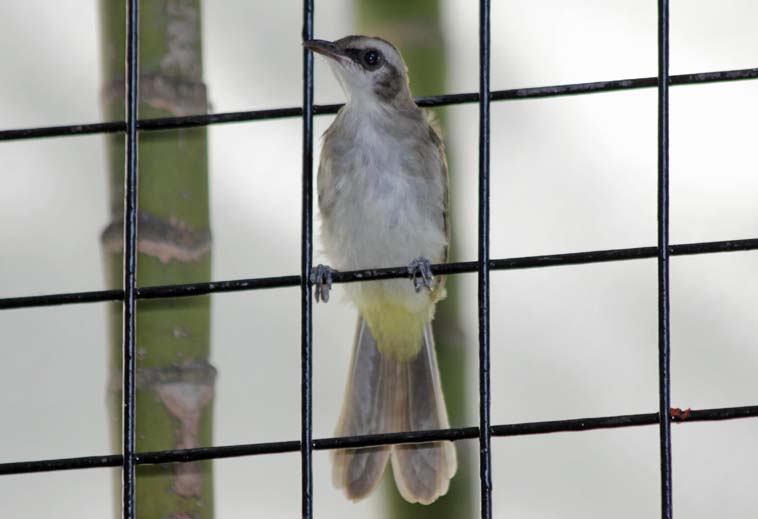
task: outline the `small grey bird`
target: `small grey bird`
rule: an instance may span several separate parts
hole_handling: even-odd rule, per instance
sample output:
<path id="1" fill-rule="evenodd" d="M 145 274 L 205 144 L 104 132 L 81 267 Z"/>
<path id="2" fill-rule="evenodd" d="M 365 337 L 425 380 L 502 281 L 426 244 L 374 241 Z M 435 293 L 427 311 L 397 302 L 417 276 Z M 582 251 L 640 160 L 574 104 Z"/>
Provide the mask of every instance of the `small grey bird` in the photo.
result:
<path id="1" fill-rule="evenodd" d="M 412 282 L 400 279 L 346 284 L 348 295 L 360 313 L 345 398 L 336 434 L 340 436 L 449 428 L 449 423 L 441 388 L 431 324 L 436 302 L 445 297 L 444 278 L 431 276 L 430 263 L 447 262 L 449 239 L 447 166 L 442 139 L 426 113 L 416 105 L 410 93 L 406 66 L 397 48 L 383 39 L 364 36 L 348 36 L 333 42 L 314 40 L 304 42 L 305 47 L 326 56 L 348 99 L 325 134 L 318 174 L 318 201 L 321 213 L 323 246 L 332 266 L 339 271 L 407 265 Z M 354 501 L 367 496 L 377 485 L 390 459 L 398 491 L 407 501 L 428 504 L 445 494 L 458 466 L 453 442 L 445 441 L 335 451 L 333 474 L 334 483 Z M 319 265 L 314 271 L 317 298 L 328 300 L 331 268 Z"/>

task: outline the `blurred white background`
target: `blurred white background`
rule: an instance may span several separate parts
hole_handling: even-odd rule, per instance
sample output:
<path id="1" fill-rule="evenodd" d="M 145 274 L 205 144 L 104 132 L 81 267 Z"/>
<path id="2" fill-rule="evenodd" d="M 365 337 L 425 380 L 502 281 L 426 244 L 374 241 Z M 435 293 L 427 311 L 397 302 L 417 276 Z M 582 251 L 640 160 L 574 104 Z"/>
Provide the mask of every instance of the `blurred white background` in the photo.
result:
<path id="1" fill-rule="evenodd" d="M 656 91 L 650 90 L 492 104 L 492 253 L 494 258 L 656 244 Z M 492 338 L 493 424 L 657 411 L 657 323 L 655 259 L 611 264 L 493 273 Z M 105 304 L 0 311 L 0 413 L 0 462 L 111 453 L 105 402 L 106 350 Z M 104 136 L 81 136 L 0 143 L 3 188 L 0 192 L 0 297 L 105 288 L 99 234 L 108 220 Z M 523 518 L 654 517 L 659 513 L 657 428 L 641 428 L 494 440 L 494 516 Z M 209 129 L 214 280 L 298 273 L 300 225 L 300 123 L 298 119 L 214 126 Z M 655 0 L 505 1 L 492 2 L 493 89 L 648 76 L 657 74 Z M 758 173 L 755 160 L 758 81 L 671 89 L 671 230 L 673 243 L 757 237 L 758 233 Z M 758 253 L 672 258 L 672 405 L 699 408 L 758 404 L 758 312 Z M 215 439 L 217 445 L 299 438 L 299 306 L 296 288 L 217 295 L 213 300 L 213 363 L 218 369 Z M 94 0 L 28 0 L 0 6 L 0 129 L 101 121 L 98 12 Z M 203 10 L 205 77 L 215 112 L 301 104 L 301 2 L 206 1 Z M 674 504 L 677 518 L 754 518 L 758 504 L 758 420 L 674 426 Z M 747 0 L 673 2 L 671 14 L 671 73 L 758 67 L 757 3 Z M 299 516 L 299 457 L 293 454 L 215 461 L 217 518 L 293 518 Z M 110 517 L 113 499 L 110 469 L 0 477 L 3 517 Z M 330 436 L 337 419 L 350 352 L 355 314 L 337 290 L 332 303 L 315 307 L 314 421 L 316 437 Z M 477 106 L 467 105 L 448 109 L 456 239 L 460 261 L 476 259 Z M 475 1 L 444 1 L 444 29 L 449 57 L 449 93 L 478 90 L 478 13 Z M 381 493 L 356 506 L 331 487 L 328 454 L 315 453 L 316 517 L 381 517 Z M 476 423 L 476 286 L 473 274 L 461 277 L 472 414 L 468 426 Z M 316 35 L 329 40 L 355 32 L 350 0 L 316 1 Z M 316 61 L 316 102 L 339 102 L 343 97 L 324 62 Z M 318 135 L 330 124 L 330 116 L 317 118 Z"/>

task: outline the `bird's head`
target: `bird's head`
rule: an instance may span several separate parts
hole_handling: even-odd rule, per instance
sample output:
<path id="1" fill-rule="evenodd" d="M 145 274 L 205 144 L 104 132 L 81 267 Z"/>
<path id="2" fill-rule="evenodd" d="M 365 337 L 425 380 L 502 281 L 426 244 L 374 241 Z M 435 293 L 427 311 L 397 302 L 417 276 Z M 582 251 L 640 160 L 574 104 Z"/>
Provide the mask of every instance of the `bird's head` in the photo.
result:
<path id="1" fill-rule="evenodd" d="M 302 43 L 306 48 L 323 55 L 329 59 L 329 63 L 335 75 L 341 84 L 349 100 L 354 99 L 389 103 L 411 100 L 406 66 L 398 50 L 390 43 L 380 38 L 365 36 L 348 36 L 332 42 L 323 40 L 309 40 Z"/>

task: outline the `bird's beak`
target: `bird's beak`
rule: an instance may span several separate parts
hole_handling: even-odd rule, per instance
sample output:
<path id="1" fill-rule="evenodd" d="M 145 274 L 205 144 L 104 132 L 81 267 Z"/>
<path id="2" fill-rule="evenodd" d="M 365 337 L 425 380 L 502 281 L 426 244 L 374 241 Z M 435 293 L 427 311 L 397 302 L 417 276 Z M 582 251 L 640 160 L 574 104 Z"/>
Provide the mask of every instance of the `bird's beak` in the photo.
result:
<path id="1" fill-rule="evenodd" d="M 341 62 L 349 59 L 349 57 L 332 42 L 324 40 L 307 40 L 302 43 L 304 47 L 316 52 L 336 61 Z"/>

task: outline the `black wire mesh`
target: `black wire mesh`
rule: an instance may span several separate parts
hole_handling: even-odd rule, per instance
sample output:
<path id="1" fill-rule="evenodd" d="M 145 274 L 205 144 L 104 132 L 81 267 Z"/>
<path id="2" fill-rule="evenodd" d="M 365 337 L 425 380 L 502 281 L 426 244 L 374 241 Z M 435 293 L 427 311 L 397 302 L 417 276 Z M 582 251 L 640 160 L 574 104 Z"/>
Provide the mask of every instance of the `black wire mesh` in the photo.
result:
<path id="1" fill-rule="evenodd" d="M 122 518 L 131 519 L 135 517 L 136 472 L 135 468 L 136 416 L 135 402 L 136 398 L 136 347 L 135 343 L 136 325 L 137 214 L 138 182 L 138 139 L 137 134 L 139 71 L 138 57 L 139 33 L 139 0 L 128 0 L 126 18 L 127 22 L 126 39 L 126 89 L 125 93 L 126 143 L 124 190 L 123 267 L 123 322 L 122 430 Z"/>
<path id="2" fill-rule="evenodd" d="M 313 517 L 312 422 L 312 306 L 311 276 L 313 240 L 312 214 L 313 170 L 313 53 L 309 50 L 303 47 L 303 108 L 302 181 L 301 268 L 300 284 L 301 288 L 301 456 L 301 483 L 302 517 L 309 518 Z M 302 40 L 309 40 L 313 38 L 313 0 L 303 0 L 303 19 Z"/>
<path id="3" fill-rule="evenodd" d="M 705 242 L 673 245 L 669 244 L 668 126 L 669 86 L 758 78 L 758 68 L 669 76 L 669 35 L 668 0 L 658 1 L 658 77 L 654 77 L 495 91 L 490 91 L 490 0 L 480 0 L 480 89 L 478 93 L 448 94 L 417 99 L 419 106 L 431 107 L 478 102 L 480 111 L 479 176 L 479 244 L 477 261 L 433 265 L 433 274 L 457 274 L 477 271 L 479 295 L 479 426 L 433 431 L 422 431 L 335 438 L 312 439 L 312 301 L 310 275 L 312 259 L 313 116 L 335 113 L 341 105 L 313 105 L 313 59 L 310 51 L 303 50 L 303 107 L 138 120 L 138 0 L 127 0 L 125 121 L 0 131 L 0 140 L 8 140 L 115 132 L 126 133 L 124 229 L 124 289 L 8 298 L 0 299 L 0 309 L 7 309 L 108 301 L 123 301 L 123 454 L 0 463 L 0 475 L 122 466 L 122 514 L 125 519 L 135 518 L 135 466 L 300 451 L 302 516 L 309 519 L 313 514 L 312 451 L 421 441 L 478 439 L 480 448 L 481 518 L 492 518 L 492 486 L 491 437 L 513 436 L 653 425 L 660 425 L 660 470 L 662 518 L 672 518 L 671 423 L 715 421 L 758 416 L 758 405 L 685 411 L 670 408 L 669 256 L 758 250 L 758 239 Z M 658 246 L 582 252 L 515 258 L 490 259 L 489 253 L 489 164 L 490 102 L 658 87 Z M 658 260 L 659 351 L 659 410 L 655 413 L 512 424 L 490 425 L 489 314 L 489 270 L 538 268 L 652 258 Z M 301 271 L 299 275 L 147 287 L 136 287 L 136 255 L 138 163 L 137 132 L 279 118 L 303 117 Z M 204 294 L 283 287 L 301 286 L 301 440 L 135 453 L 135 316 L 137 299 L 199 296 Z M 335 283 L 406 277 L 407 266 L 334 273 Z M 303 0 L 303 39 L 313 37 L 313 0 Z"/>
<path id="4" fill-rule="evenodd" d="M 478 217 L 478 260 L 477 264 L 478 278 L 479 362 L 479 424 L 480 502 L 481 518 L 486 519 L 492 518 L 492 481 L 490 407 L 490 269 L 489 261 L 490 247 L 490 180 L 489 175 L 490 159 L 490 5 L 489 0 L 480 0 L 479 26 L 480 40 L 480 48 L 479 135 L 479 184 Z"/>
<path id="5" fill-rule="evenodd" d="M 658 196 L 658 315 L 659 369 L 659 416 L 668 416 L 670 408 L 670 317 L 669 250 L 669 61 L 669 0 L 659 0 L 658 5 Z M 671 424 L 670 420 L 659 420 L 660 444 L 661 517 L 665 519 L 669 519 L 673 516 L 672 502 L 673 498 L 672 481 Z"/>
<path id="6" fill-rule="evenodd" d="M 490 91 L 490 101 L 522 100 L 562 96 L 600 93 L 657 87 L 658 81 L 657 77 L 636 78 Z M 144 131 L 165 130 L 230 123 L 298 117 L 304 116 L 302 106 L 248 111 L 205 114 L 137 120 L 137 129 Z M 0 141 L 29 139 L 49 137 L 123 132 L 127 129 L 125 121 L 106 122 L 5 130 L 0 130 Z M 729 81 L 748 80 L 758 78 L 758 68 L 740 69 L 675 75 L 669 76 L 669 84 L 674 86 L 704 84 Z M 448 94 L 416 98 L 417 105 L 424 107 L 439 107 L 475 103 L 479 103 L 479 92 Z M 344 105 L 340 104 L 312 105 L 313 116 L 334 114 Z"/>

